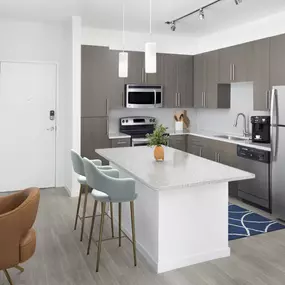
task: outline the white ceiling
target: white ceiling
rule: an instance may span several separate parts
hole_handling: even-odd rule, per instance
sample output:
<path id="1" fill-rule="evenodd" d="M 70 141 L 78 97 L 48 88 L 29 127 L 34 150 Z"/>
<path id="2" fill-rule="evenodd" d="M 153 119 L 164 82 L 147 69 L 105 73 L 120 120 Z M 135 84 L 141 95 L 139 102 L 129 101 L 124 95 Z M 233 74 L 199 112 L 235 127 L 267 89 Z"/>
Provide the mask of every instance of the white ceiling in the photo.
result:
<path id="1" fill-rule="evenodd" d="M 148 32 L 149 26 L 149 0 L 0 0 L 0 17 L 9 17 L 27 20 L 59 20 L 74 15 L 78 15 L 82 16 L 83 24 L 92 26 L 98 28 L 120 30 L 122 27 L 122 3 L 125 2 L 126 10 L 126 29 L 130 31 L 139 32 Z M 205 10 L 205 21 L 198 20 L 198 15 L 193 15 L 177 24 L 177 30 L 174 35 L 186 34 L 203 36 L 210 33 L 265 17 L 283 10 L 285 11 L 285 0 L 243 0 L 243 4 L 235 5 L 234 0 L 223 0 L 223 1 Z M 169 26 L 164 24 L 165 21 L 174 19 L 201 7 L 213 1 L 214 0 L 152 0 L 153 6 L 153 33 L 171 33 Z"/>

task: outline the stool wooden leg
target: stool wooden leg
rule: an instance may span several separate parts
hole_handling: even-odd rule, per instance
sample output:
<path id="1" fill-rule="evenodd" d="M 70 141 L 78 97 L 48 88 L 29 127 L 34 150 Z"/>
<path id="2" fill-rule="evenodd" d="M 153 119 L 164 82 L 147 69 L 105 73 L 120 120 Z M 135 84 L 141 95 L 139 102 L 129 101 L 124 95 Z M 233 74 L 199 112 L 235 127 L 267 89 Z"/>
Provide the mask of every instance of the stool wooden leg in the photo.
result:
<path id="1" fill-rule="evenodd" d="M 89 255 L 90 251 L 91 242 L 92 238 L 94 225 L 95 221 L 96 213 L 98 201 L 96 200 L 95 199 L 94 206 L 92 220 L 91 226 L 89 239 L 88 246 L 87 255 Z"/>
<path id="2" fill-rule="evenodd" d="M 82 191 L 83 187 L 84 186 L 80 185 L 80 191 L 79 195 L 77 208 L 75 220 L 74 230 L 76 230 L 77 224 L 79 213 L 80 206 L 81 202 Z"/>
<path id="3" fill-rule="evenodd" d="M 21 273 L 24 272 L 24 268 L 18 265 L 14 266 L 14 268 L 18 269 Z"/>
<path id="4" fill-rule="evenodd" d="M 81 234 L 80 241 L 84 240 L 83 239 L 84 227 L 85 223 L 86 209 L 87 203 L 88 193 L 89 187 L 86 185 L 84 186 L 85 190 L 85 194 L 84 201 L 83 214 L 82 219 Z"/>
<path id="5" fill-rule="evenodd" d="M 131 201 L 130 204 L 131 219 L 132 229 L 132 236 L 133 250 L 134 262 L 134 266 L 138 265 L 137 264 L 136 251 L 136 242 L 135 229 L 135 225 L 134 208 L 134 201 Z"/>
<path id="6" fill-rule="evenodd" d="M 4 268 L 4 273 L 10 285 L 13 285 L 13 283 L 11 278 L 7 270 L 5 269 Z"/>
<path id="7" fill-rule="evenodd" d="M 100 226 L 99 239 L 97 255 L 97 261 L 96 268 L 96 272 L 100 271 L 99 270 L 100 257 L 101 251 L 102 237 L 103 233 L 104 221 L 104 216 L 106 204 L 106 202 L 101 202 L 101 212 L 102 210 Z"/>
<path id="8" fill-rule="evenodd" d="M 119 247 L 121 247 L 121 230 L 122 214 L 122 203 L 119 203 L 118 207 L 119 213 L 118 212 L 119 218 Z"/>
<path id="9" fill-rule="evenodd" d="M 111 220 L 111 228 L 112 236 L 114 239 L 114 230 L 113 215 L 113 204 L 114 203 L 110 202 L 110 206 Z"/>

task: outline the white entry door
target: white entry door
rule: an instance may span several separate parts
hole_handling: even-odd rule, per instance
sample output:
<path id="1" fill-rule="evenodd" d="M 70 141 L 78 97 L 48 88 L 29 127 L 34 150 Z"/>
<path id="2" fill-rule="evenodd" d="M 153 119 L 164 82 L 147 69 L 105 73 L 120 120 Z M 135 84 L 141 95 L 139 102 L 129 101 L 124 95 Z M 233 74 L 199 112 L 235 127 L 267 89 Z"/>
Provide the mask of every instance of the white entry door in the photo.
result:
<path id="1" fill-rule="evenodd" d="M 46 188 L 55 186 L 55 153 L 56 120 L 50 117 L 50 111 L 55 110 L 56 104 L 57 78 L 57 69 L 55 64 L 21 63 L 9 63 L 1 62 L 0 79 L 0 187 L 0 191 L 12 191 L 32 187 Z"/>

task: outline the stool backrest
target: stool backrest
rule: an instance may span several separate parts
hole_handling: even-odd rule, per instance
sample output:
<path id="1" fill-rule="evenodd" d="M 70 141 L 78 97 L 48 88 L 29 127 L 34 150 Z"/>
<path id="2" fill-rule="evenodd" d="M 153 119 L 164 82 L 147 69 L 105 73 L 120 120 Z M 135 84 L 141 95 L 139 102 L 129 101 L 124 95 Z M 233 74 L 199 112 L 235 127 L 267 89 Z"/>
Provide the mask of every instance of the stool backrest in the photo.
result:
<path id="1" fill-rule="evenodd" d="M 72 149 L 71 152 L 71 158 L 73 166 L 74 171 L 79 175 L 85 176 L 83 160 L 81 156 L 76 152 Z"/>
<path id="2" fill-rule="evenodd" d="M 96 167 L 91 161 L 86 158 L 83 159 L 85 173 L 87 181 L 88 186 L 99 191 L 106 193 L 110 197 L 110 201 L 115 200 L 130 201 L 134 200 L 136 196 L 135 189 L 135 182 L 133 179 L 127 178 L 120 179 L 115 177 L 115 176 L 119 177 L 119 172 L 116 170 L 101 170 Z M 108 175 L 108 172 L 113 173 L 110 175 Z M 117 175 L 114 175 L 114 172 L 117 172 Z"/>

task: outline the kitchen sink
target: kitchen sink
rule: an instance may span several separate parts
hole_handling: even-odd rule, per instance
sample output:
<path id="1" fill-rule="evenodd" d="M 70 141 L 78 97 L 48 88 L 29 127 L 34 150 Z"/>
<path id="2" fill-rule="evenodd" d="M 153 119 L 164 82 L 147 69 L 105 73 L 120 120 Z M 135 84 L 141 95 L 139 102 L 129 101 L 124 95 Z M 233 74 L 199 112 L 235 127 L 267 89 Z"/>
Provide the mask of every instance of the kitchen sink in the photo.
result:
<path id="1" fill-rule="evenodd" d="M 251 138 L 247 137 L 238 137 L 230 135 L 215 135 L 215 137 L 229 140 L 240 141 L 248 140 Z"/>

